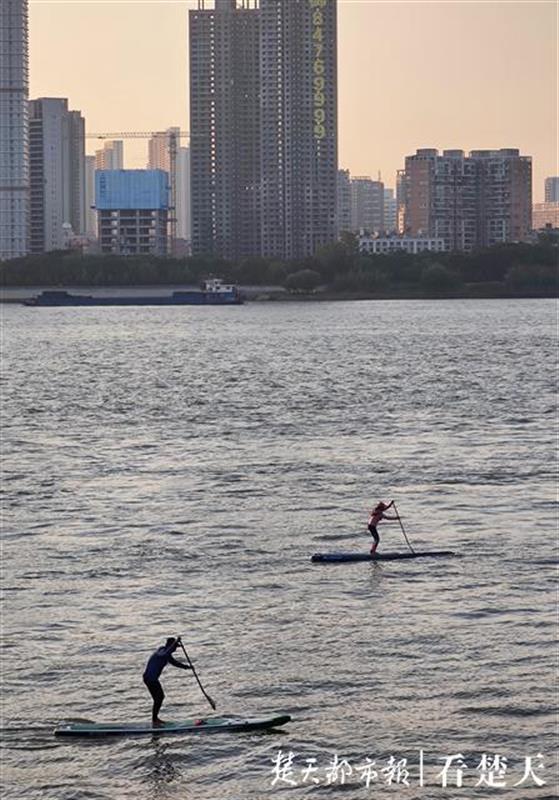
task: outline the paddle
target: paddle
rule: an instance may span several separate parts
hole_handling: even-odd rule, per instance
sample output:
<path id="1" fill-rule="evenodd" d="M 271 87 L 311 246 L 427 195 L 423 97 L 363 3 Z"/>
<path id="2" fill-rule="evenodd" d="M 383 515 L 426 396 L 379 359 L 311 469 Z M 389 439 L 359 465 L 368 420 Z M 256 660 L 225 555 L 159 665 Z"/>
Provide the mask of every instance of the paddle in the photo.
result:
<path id="1" fill-rule="evenodd" d="M 415 555 L 415 553 L 409 541 L 407 536 L 401 519 L 398 511 L 394 502 L 393 503 L 393 507 L 401 527 L 403 534 L 411 552 Z"/>
<path id="2" fill-rule="evenodd" d="M 212 698 L 207 694 L 203 687 L 192 663 L 187 653 L 180 637 L 178 637 L 178 640 L 188 664 L 189 665 L 198 684 L 202 692 L 209 703 L 214 710 L 216 709 L 216 704 Z"/>

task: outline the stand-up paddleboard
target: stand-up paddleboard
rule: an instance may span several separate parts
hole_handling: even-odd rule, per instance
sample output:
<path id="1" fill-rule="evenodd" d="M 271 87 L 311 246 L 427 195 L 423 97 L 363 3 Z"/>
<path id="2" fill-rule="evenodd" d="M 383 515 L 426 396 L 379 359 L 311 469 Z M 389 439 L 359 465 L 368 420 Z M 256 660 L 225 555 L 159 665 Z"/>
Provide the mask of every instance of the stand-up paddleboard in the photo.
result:
<path id="1" fill-rule="evenodd" d="M 315 553 L 311 558 L 311 562 L 332 563 L 366 561 L 388 561 L 404 559 L 411 559 L 429 557 L 451 557 L 456 555 L 453 551 L 424 551 L 420 552 L 397 553 L 393 552 L 377 553 L 373 555 L 369 553 Z"/>
<path id="2" fill-rule="evenodd" d="M 160 735 L 184 733 L 194 733 L 198 734 L 207 733 L 230 732 L 275 728 L 284 725 L 292 719 L 288 714 L 280 715 L 258 718 L 244 718 L 235 716 L 227 717 L 212 717 L 196 719 L 189 719 L 177 722 L 165 722 L 164 726 L 154 727 L 145 723 L 75 723 L 61 724 L 54 729 L 54 736 L 105 736 Z"/>

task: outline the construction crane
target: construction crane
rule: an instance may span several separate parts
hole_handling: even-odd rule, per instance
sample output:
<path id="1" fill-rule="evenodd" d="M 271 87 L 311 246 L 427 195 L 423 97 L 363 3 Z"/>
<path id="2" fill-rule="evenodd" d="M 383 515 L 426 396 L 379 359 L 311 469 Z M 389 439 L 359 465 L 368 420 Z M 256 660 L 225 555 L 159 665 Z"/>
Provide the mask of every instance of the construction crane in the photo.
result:
<path id="1" fill-rule="evenodd" d="M 172 128 L 166 131 L 130 131 L 91 133 L 85 133 L 86 138 L 115 140 L 120 139 L 163 138 L 168 140 L 169 166 L 169 208 L 170 212 L 169 221 L 170 247 L 171 254 L 175 256 L 176 246 L 176 228 L 177 222 L 176 213 L 177 191 L 177 182 L 176 165 L 178 145 L 178 139 L 190 137 L 188 132 Z"/>

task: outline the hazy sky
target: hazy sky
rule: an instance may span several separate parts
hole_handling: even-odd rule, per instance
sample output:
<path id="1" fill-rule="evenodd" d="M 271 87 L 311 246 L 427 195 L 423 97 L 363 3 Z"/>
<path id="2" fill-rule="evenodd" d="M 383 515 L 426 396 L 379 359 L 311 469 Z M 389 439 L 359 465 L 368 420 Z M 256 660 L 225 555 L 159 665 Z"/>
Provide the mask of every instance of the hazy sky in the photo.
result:
<path id="1" fill-rule="evenodd" d="M 355 175 L 377 176 L 379 169 L 387 186 L 394 186 L 396 169 L 403 167 L 403 157 L 421 147 L 472 149 L 515 147 L 534 158 L 534 201 L 543 200 L 543 178 L 559 174 L 557 147 L 557 3 L 551 2 L 407 2 L 367 0 L 338 0 L 339 128 L 339 164 Z M 83 111 L 89 132 L 160 130 L 176 124 L 188 132 L 188 88 L 187 9 L 196 7 L 195 0 L 30 0 L 30 97 L 68 96 L 71 108 Z M 145 167 L 147 142 L 125 142 L 126 167 Z M 102 144 L 90 141 L 87 150 L 91 152 Z"/>

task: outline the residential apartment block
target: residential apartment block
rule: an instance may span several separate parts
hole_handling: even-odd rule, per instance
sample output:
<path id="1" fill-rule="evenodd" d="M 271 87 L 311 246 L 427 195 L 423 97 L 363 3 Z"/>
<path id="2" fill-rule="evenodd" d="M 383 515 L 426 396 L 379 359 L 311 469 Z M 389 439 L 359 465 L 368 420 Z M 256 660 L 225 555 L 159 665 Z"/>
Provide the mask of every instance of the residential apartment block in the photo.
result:
<path id="1" fill-rule="evenodd" d="M 337 239 L 344 232 L 353 232 L 352 221 L 351 184 L 351 179 L 349 170 L 338 170 L 337 183 L 337 219 L 336 223 L 337 233 Z"/>
<path id="2" fill-rule="evenodd" d="M 30 212 L 30 250 L 34 253 L 47 252 L 67 247 L 69 234 L 84 235 L 86 226 L 85 126 L 85 122 L 80 111 L 69 111 L 67 98 L 42 98 L 29 101 Z"/>
<path id="3" fill-rule="evenodd" d="M 177 145 L 180 139 L 180 128 L 175 127 L 156 134 L 148 141 L 148 169 L 162 169 L 170 175 L 171 171 L 171 135 L 176 145 L 175 164 L 176 195 L 174 199 L 176 206 L 174 210 L 174 214 L 176 221 L 176 236 L 178 241 L 182 243 L 181 251 L 190 247 L 191 231 L 190 175 L 190 148 Z"/>
<path id="4" fill-rule="evenodd" d="M 29 251 L 29 178 L 28 145 L 28 0 L 1 0 L 0 5 L 0 260 L 23 256 Z"/>
<path id="5" fill-rule="evenodd" d="M 335 240 L 336 230 L 337 142 L 337 1 L 331 0 L 260 0 L 261 26 L 260 30 L 261 152 L 261 175 L 262 255 L 270 257 L 299 258 L 314 254 L 323 246 Z"/>
<path id="6" fill-rule="evenodd" d="M 190 87 L 192 246 L 194 254 L 212 254 L 234 259 L 256 256 L 286 258 L 305 257 L 336 238 L 337 120 L 336 0 L 198 0 L 198 9 L 190 11 Z"/>
<path id="7" fill-rule="evenodd" d="M 394 189 L 385 187 L 384 190 L 384 205 L 383 230 L 387 233 L 393 233 L 398 231 L 398 225 L 397 202 Z"/>
<path id="8" fill-rule="evenodd" d="M 559 176 L 553 176 L 545 178 L 545 203 L 555 203 L 559 202 Z"/>
<path id="9" fill-rule="evenodd" d="M 352 228 L 354 232 L 364 231 L 369 234 L 378 233 L 384 230 L 384 184 L 380 181 L 375 181 L 368 177 L 356 177 L 351 179 L 351 212 Z"/>
<path id="10" fill-rule="evenodd" d="M 448 250 L 466 251 L 511 241 L 528 241 L 530 232 L 532 200 L 531 183 L 531 158 L 520 154 L 517 149 L 478 150 L 466 155 L 460 150 L 444 150 L 441 155 L 436 149 L 421 149 L 405 159 L 405 171 L 401 177 L 404 199 L 404 226 L 406 234 L 442 237 Z"/>
<path id="11" fill-rule="evenodd" d="M 85 158 L 85 233 L 89 239 L 95 239 L 97 236 L 97 217 L 95 207 L 95 156 L 86 155 Z"/>
<path id="12" fill-rule="evenodd" d="M 120 170 L 124 168 L 123 149 L 123 140 L 105 140 L 102 148 L 95 151 L 95 169 L 100 170 Z"/>
<path id="13" fill-rule="evenodd" d="M 192 212 L 192 254 L 215 255 L 235 259 L 259 255 L 261 226 L 259 202 L 260 178 L 260 48 L 260 16 L 258 8 L 245 2 L 239 8 L 234 0 L 215 0 L 215 4 L 199 0 L 198 9 L 189 11 L 191 192 Z"/>

